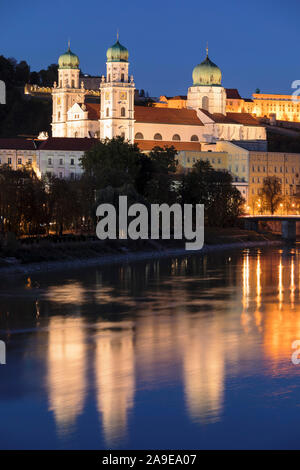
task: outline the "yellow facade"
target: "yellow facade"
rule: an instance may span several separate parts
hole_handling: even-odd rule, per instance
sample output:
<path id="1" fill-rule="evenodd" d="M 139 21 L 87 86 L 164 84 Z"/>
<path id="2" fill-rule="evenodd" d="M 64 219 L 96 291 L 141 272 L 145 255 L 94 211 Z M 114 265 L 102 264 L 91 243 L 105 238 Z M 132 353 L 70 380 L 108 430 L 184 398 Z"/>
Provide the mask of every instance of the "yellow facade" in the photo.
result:
<path id="1" fill-rule="evenodd" d="M 186 108 L 186 104 L 187 98 L 184 96 L 179 96 L 171 97 L 169 98 L 163 95 L 161 96 L 160 97 L 160 101 L 156 103 L 153 103 L 153 107 L 173 108 L 178 109 Z"/>
<path id="2" fill-rule="evenodd" d="M 293 204 L 294 198 L 298 190 L 300 182 L 300 154 L 285 153 L 277 152 L 261 152 L 249 151 L 249 211 L 253 213 L 258 213 L 262 207 L 262 191 L 264 179 L 269 176 L 274 176 L 279 178 L 281 185 L 283 199 L 283 203 L 286 205 L 290 203 Z"/>
<path id="3" fill-rule="evenodd" d="M 253 94 L 253 105 L 251 113 L 258 117 L 267 117 L 269 118 L 275 115 L 276 119 L 285 121 L 300 122 L 300 98 L 289 95 Z"/>

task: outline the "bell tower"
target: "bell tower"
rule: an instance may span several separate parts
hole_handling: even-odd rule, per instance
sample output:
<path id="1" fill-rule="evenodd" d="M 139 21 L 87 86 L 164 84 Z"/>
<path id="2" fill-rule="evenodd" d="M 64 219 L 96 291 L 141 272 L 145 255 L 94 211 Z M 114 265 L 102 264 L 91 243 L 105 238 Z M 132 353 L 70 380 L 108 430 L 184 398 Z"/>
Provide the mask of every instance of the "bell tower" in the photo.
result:
<path id="1" fill-rule="evenodd" d="M 106 64 L 107 68 L 106 79 L 103 75 L 100 87 L 101 102 L 100 115 L 100 138 L 103 139 L 120 136 L 132 143 L 134 142 L 134 95 L 135 85 L 133 80 L 133 76 L 129 77 L 129 73 L 128 50 L 120 44 L 118 34 L 117 37 L 117 42 L 107 50 L 107 60 Z"/>
<path id="2" fill-rule="evenodd" d="M 67 52 L 63 54 L 59 57 L 58 79 L 58 83 L 55 83 L 52 91 L 52 133 L 53 137 L 73 137 L 68 135 L 67 124 L 67 111 L 76 103 L 84 103 L 85 90 L 83 84 L 79 84 L 80 77 L 79 60 L 78 56 L 71 52 L 69 42 Z"/>
<path id="3" fill-rule="evenodd" d="M 187 107 L 194 109 L 202 109 L 212 114 L 217 113 L 226 114 L 226 92 L 222 85 L 222 74 L 220 68 L 209 59 L 208 54 L 208 45 L 206 51 L 206 56 L 205 60 L 196 66 L 193 71 L 193 85 L 188 89 L 187 102 Z"/>

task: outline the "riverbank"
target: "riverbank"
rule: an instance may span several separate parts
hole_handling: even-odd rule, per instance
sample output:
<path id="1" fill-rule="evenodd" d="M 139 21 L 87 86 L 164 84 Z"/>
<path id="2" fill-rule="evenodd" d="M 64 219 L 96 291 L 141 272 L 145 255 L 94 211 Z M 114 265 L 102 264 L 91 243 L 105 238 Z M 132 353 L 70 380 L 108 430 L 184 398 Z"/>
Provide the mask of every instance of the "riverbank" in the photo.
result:
<path id="1" fill-rule="evenodd" d="M 38 245 L 22 246 L 15 249 L 15 256 L 0 257 L 0 275 L 21 274 L 69 269 L 125 262 L 131 262 L 156 258 L 175 256 L 190 256 L 196 254 L 204 254 L 217 251 L 251 247 L 283 244 L 280 236 L 271 233 L 259 234 L 255 232 L 236 229 L 216 229 L 208 228 L 205 232 L 205 244 L 201 251 L 186 251 L 183 242 L 174 241 L 159 241 L 143 240 L 133 241 L 129 240 L 103 241 L 96 240 L 55 243 L 48 240 L 44 242 L 40 241 Z"/>

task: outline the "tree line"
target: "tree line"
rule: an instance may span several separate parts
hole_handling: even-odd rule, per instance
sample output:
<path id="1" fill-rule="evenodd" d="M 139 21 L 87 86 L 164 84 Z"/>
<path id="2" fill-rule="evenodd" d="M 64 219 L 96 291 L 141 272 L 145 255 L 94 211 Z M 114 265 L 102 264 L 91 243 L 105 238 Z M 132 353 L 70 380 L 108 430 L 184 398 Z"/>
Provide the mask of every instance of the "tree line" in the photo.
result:
<path id="1" fill-rule="evenodd" d="M 241 213 L 244 201 L 239 192 L 232 184 L 232 177 L 228 172 L 215 170 L 208 161 L 198 161 L 188 173 L 182 172 L 178 164 L 175 147 L 156 147 L 147 155 L 143 154 L 136 144 L 130 144 L 120 137 L 97 143 L 97 144 L 83 155 L 82 161 L 83 173 L 80 178 L 73 180 L 60 179 L 54 176 L 43 176 L 40 180 L 30 167 L 14 170 L 5 165 L 0 168 L 0 229 L 1 233 L 12 232 L 19 236 L 54 232 L 61 235 L 64 231 L 95 233 L 96 220 L 95 215 L 97 206 L 103 202 L 117 203 L 119 195 L 127 195 L 129 204 L 135 202 L 142 202 L 146 204 L 157 203 L 204 204 L 206 224 L 221 227 L 234 224 Z"/>
<path id="2" fill-rule="evenodd" d="M 0 137 L 15 137 L 21 135 L 38 135 L 40 131 L 44 131 L 50 132 L 50 128 L 52 108 L 51 100 L 47 100 L 36 97 L 26 97 L 23 92 L 25 83 L 29 83 L 46 86 L 52 86 L 54 81 L 57 80 L 57 70 L 58 66 L 52 63 L 47 69 L 43 69 L 38 72 L 30 72 L 30 67 L 25 60 L 18 62 L 13 58 L 6 58 L 0 55 L 0 80 L 4 81 L 6 86 L 6 104 L 0 106 Z"/>

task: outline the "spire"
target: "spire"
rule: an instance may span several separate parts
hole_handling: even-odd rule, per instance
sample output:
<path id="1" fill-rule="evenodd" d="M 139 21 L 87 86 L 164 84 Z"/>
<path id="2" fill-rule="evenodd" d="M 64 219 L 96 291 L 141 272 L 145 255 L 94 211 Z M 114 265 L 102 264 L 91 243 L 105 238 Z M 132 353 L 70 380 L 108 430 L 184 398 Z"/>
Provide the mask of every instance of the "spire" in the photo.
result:
<path id="1" fill-rule="evenodd" d="M 119 30 L 117 28 L 117 43 L 119 40 Z"/>
<path id="2" fill-rule="evenodd" d="M 207 41 L 206 48 L 206 56 L 208 59 L 208 43 Z"/>
<path id="3" fill-rule="evenodd" d="M 70 51 L 70 38 L 68 41 L 68 51 Z"/>

